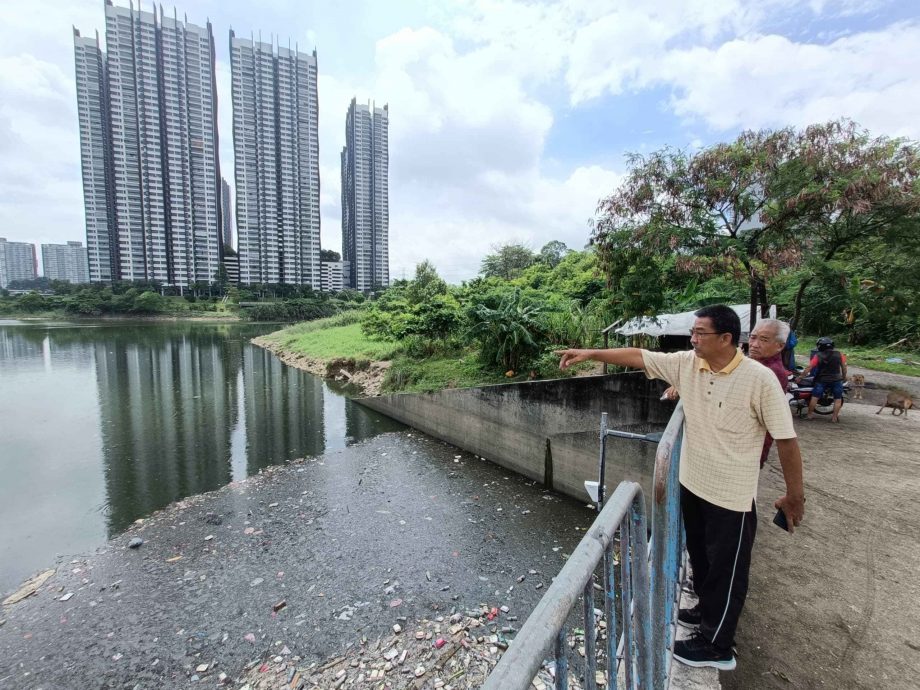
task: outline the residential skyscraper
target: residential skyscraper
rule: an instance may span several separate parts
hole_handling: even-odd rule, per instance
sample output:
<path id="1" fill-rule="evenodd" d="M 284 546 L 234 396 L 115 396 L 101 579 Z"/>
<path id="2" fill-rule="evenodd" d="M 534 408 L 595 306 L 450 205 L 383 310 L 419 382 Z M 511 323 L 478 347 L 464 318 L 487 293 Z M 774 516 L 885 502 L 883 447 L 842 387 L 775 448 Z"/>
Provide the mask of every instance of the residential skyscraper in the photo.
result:
<path id="1" fill-rule="evenodd" d="M 112 169 L 111 134 L 108 112 L 108 101 L 105 57 L 101 49 L 97 31 L 95 38 L 81 37 L 78 30 L 74 29 L 76 84 L 80 130 L 81 156 L 88 258 L 90 280 L 94 282 L 110 282 L 113 278 L 113 270 L 117 265 L 117 237 L 115 233 L 114 181 Z"/>
<path id="2" fill-rule="evenodd" d="M 82 242 L 71 241 L 64 245 L 58 244 L 42 244 L 43 275 L 47 278 L 53 280 L 62 280 L 77 284 L 89 282 L 88 258 L 87 251 Z"/>
<path id="3" fill-rule="evenodd" d="M 282 283 L 308 285 L 320 289 L 320 235 L 317 55 L 300 52 L 298 48 L 275 47 L 260 40 L 239 38 L 230 30 L 230 39 L 234 139 L 237 242 L 241 283 Z"/>
<path id="4" fill-rule="evenodd" d="M 214 45 L 211 24 L 201 27 L 163 14 L 116 6 L 106 0 L 106 51 L 103 55 L 96 41 L 74 35 L 90 277 L 94 280 L 152 280 L 176 286 L 213 281 L 220 261 L 220 185 Z"/>
<path id="5" fill-rule="evenodd" d="M 0 238 L 0 288 L 5 288 L 12 282 L 18 280 L 31 280 L 37 278 L 37 265 L 35 245 L 23 242 L 9 242 L 4 238 Z"/>
<path id="6" fill-rule="evenodd" d="M 222 242 L 225 247 L 232 247 L 232 217 L 230 188 L 226 179 L 222 177 L 221 182 L 222 231 Z"/>
<path id="7" fill-rule="evenodd" d="M 389 260 L 388 241 L 389 219 L 388 196 L 388 106 L 376 109 L 370 105 L 359 105 L 353 98 L 346 119 L 346 144 L 341 155 L 342 195 L 342 259 L 350 263 L 349 286 L 360 291 L 368 291 L 378 287 L 386 287 L 389 283 Z"/>

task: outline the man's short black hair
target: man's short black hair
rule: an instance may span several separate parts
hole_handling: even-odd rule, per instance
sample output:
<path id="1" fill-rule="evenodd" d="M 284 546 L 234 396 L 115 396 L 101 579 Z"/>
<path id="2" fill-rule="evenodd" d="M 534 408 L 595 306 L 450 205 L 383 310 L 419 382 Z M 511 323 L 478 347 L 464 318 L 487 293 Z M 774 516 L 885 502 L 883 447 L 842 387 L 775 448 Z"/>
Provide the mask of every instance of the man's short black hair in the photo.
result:
<path id="1" fill-rule="evenodd" d="M 704 307 L 694 313 L 697 318 L 709 318 L 715 331 L 720 334 L 725 333 L 730 333 L 732 340 L 732 344 L 736 346 L 739 344 L 741 327 L 740 319 L 736 312 L 729 306 L 721 304 L 717 304 Z"/>

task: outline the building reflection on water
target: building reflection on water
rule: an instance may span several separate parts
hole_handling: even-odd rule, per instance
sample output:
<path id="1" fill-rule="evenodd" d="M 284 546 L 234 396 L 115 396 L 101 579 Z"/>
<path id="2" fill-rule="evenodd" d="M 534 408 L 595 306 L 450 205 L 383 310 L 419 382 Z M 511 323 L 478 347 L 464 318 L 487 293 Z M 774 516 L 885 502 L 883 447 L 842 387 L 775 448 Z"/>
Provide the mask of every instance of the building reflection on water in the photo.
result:
<path id="1" fill-rule="evenodd" d="M 65 370 L 95 377 L 97 391 L 82 391 L 98 401 L 99 439 L 84 455 L 97 454 L 97 458 L 85 458 L 104 484 L 104 505 L 89 513 L 105 517 L 105 532 L 112 537 L 137 519 L 184 497 L 209 491 L 258 472 L 262 468 L 301 457 L 315 456 L 402 426 L 349 401 L 322 380 L 285 365 L 268 352 L 249 344 L 249 338 L 273 329 L 264 325 L 146 324 L 106 323 L 93 328 L 61 323 L 60 327 L 0 327 L 0 374 L 15 371 L 17 386 L 28 386 L 30 377 L 41 377 L 50 390 Z M 21 461 L 26 472 L 35 472 L 34 484 L 40 494 L 43 477 L 55 469 L 53 456 Z M 49 418 L 69 414 L 66 392 L 47 402 Z M 30 438 L 24 454 L 41 454 L 41 437 Z M 48 433 L 48 429 L 36 424 L 34 434 Z M 98 501 L 98 489 L 87 500 Z"/>

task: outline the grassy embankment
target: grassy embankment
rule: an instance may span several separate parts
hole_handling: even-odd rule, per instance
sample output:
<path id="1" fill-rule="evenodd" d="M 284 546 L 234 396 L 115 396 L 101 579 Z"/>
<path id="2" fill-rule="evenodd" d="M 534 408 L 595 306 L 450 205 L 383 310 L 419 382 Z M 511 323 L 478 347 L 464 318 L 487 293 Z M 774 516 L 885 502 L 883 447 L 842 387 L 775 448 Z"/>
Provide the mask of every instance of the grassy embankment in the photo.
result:
<path id="1" fill-rule="evenodd" d="M 913 350 L 907 350 L 881 346 L 857 346 L 847 344 L 844 337 L 835 337 L 835 347 L 846 355 L 848 364 L 873 370 L 920 377 L 920 352 Z M 807 358 L 809 352 L 814 349 L 817 336 L 805 336 L 800 339 L 796 348 L 796 353 L 803 358 Z M 902 362 L 887 362 L 891 358 L 900 358 Z"/>
<path id="2" fill-rule="evenodd" d="M 417 392 L 500 383 L 518 380 L 526 377 L 508 378 L 487 370 L 480 363 L 473 349 L 449 355 L 436 354 L 422 358 L 410 356 L 402 351 L 396 342 L 371 339 L 362 332 L 360 324 L 361 312 L 351 311 L 324 319 L 297 324 L 265 336 L 264 339 L 278 344 L 285 352 L 304 355 L 313 359 L 327 362 L 337 359 L 353 359 L 358 367 L 372 361 L 390 361 L 391 365 L 382 386 L 382 392 Z"/>

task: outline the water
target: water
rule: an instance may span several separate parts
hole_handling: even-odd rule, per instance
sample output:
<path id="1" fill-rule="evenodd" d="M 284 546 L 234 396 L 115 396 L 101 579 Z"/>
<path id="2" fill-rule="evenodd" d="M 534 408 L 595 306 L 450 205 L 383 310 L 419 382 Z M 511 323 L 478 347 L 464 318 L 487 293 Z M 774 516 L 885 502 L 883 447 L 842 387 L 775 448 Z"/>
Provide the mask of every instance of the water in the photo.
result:
<path id="1" fill-rule="evenodd" d="M 355 404 L 324 381 L 283 364 L 271 354 L 248 343 L 251 338 L 278 328 L 263 324 L 126 323 L 122 322 L 26 323 L 0 319 L 0 592 L 11 590 L 33 572 L 53 564 L 57 557 L 90 552 L 136 520 L 184 497 L 209 491 L 253 474 L 267 466 L 338 449 L 401 425 Z"/>

